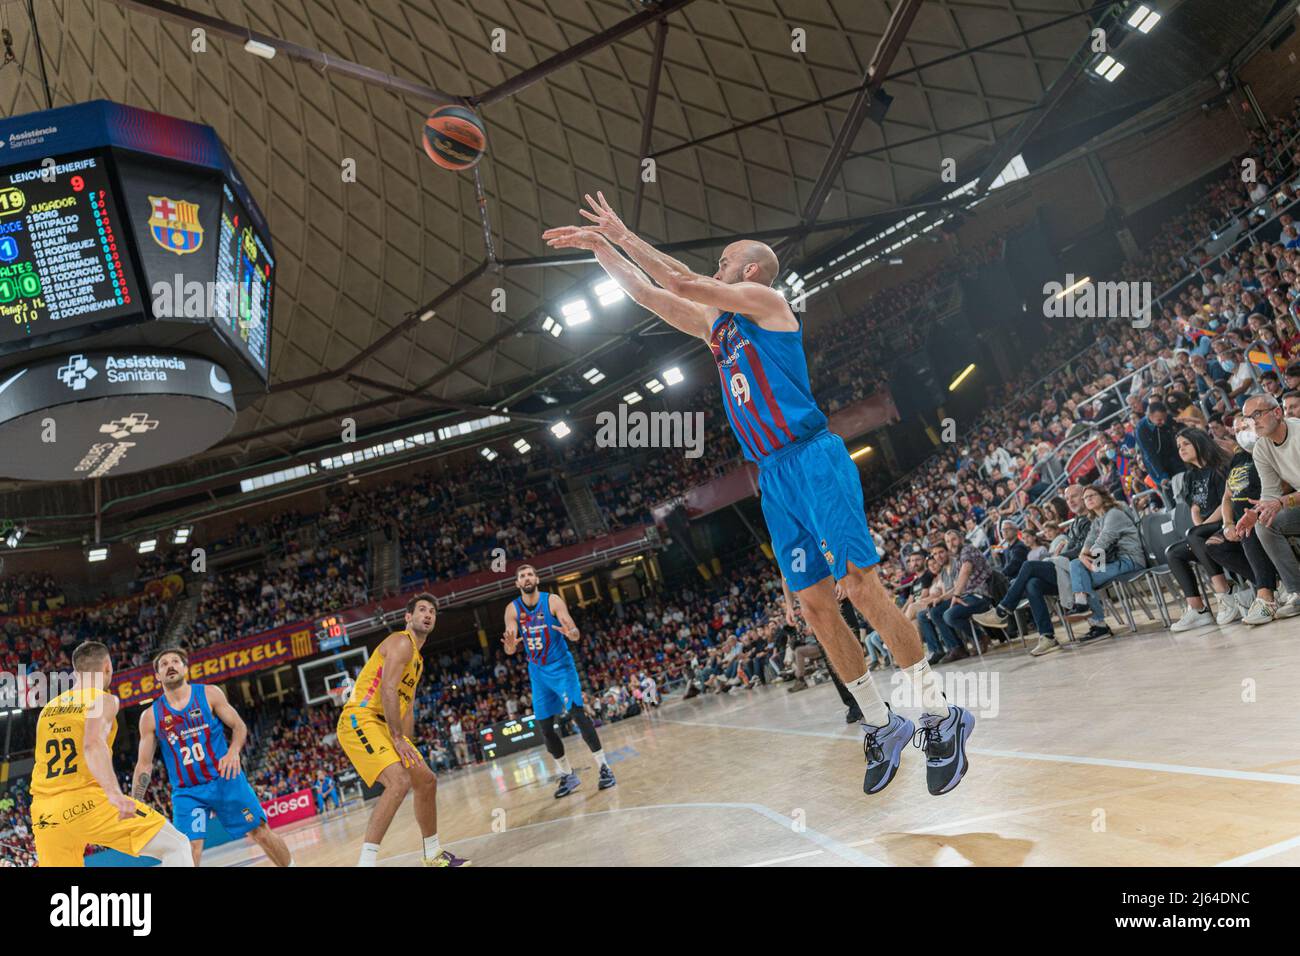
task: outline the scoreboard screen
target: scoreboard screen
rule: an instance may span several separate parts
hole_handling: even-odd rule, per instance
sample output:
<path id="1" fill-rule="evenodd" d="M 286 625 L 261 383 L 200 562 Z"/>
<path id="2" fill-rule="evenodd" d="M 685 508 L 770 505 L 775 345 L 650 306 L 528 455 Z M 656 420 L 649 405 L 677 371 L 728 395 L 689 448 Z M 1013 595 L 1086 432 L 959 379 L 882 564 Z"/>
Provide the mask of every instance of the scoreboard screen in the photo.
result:
<path id="1" fill-rule="evenodd" d="M 240 406 L 264 392 L 269 377 L 275 260 L 269 224 L 212 127 L 104 101 L 94 101 L 0 120 L 0 371 L 17 354 L 32 360 L 104 349 L 144 349 L 186 353 L 213 361 L 220 367 L 214 391 L 226 395 L 228 385 Z"/>
<path id="2" fill-rule="evenodd" d="M 56 161 L 32 161 L 0 170 L 0 347 L 58 331 L 140 315 L 139 297 L 133 288 L 135 274 L 110 178 L 103 155 L 60 156 Z"/>
<path id="3" fill-rule="evenodd" d="M 315 629 L 319 650 L 326 651 L 349 645 L 349 637 L 346 622 L 339 615 L 330 615 L 317 620 Z"/>
<path id="4" fill-rule="evenodd" d="M 270 307 L 274 261 L 262 238 L 254 227 L 252 218 L 227 184 L 222 183 L 223 197 L 221 227 L 217 250 L 217 285 L 232 292 L 219 298 L 216 319 L 221 333 L 266 375 L 269 355 Z"/>
<path id="5" fill-rule="evenodd" d="M 485 759 L 490 759 L 536 747 L 543 742 L 541 731 L 537 728 L 534 716 L 530 714 L 518 719 L 511 719 L 484 727 L 479 731 L 480 743 Z"/>

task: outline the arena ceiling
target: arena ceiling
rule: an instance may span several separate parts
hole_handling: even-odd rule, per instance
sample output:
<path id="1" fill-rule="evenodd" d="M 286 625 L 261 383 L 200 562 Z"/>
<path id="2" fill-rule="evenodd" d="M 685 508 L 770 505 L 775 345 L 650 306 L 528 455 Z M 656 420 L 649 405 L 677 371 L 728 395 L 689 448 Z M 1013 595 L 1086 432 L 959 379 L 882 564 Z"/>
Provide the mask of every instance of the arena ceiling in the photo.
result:
<path id="1" fill-rule="evenodd" d="M 854 97 L 847 95 L 700 143 L 700 138 L 861 85 L 897 5 L 878 0 L 201 0 L 41 0 L 36 6 L 47 76 L 42 80 L 23 1 L 7 0 L 0 9 L 14 35 L 18 65 L 0 69 L 0 107 L 13 115 L 44 109 L 46 80 L 55 106 L 101 97 L 213 125 L 270 221 L 278 264 L 270 394 L 242 412 L 229 441 L 197 461 L 167 471 L 168 481 L 282 456 L 338 437 L 340 418 L 353 417 L 364 432 L 435 413 L 462 419 L 490 406 L 528 409 L 526 396 L 545 386 L 569 405 L 595 397 L 579 376 L 594 363 L 609 371 L 608 391 L 684 341 L 637 335 L 646 315 L 626 304 L 557 339 L 541 332 L 539 308 L 553 307 L 575 283 L 595 279 L 592 265 L 498 268 L 490 259 L 474 174 L 439 170 L 419 148 L 423 117 L 438 103 L 428 89 L 476 103 L 488 126 L 489 150 L 479 169 L 493 257 L 505 262 L 548 255 L 541 229 L 576 221 L 581 193 L 601 189 L 633 220 L 645 135 L 658 179 L 642 188 L 639 231 L 659 244 L 881 214 L 935 193 L 942 158 L 956 159 L 961 181 L 997 172 L 1018 148 L 1110 111 L 1136 108 L 1203 80 L 1256 33 L 1274 5 L 1270 0 L 1162 0 L 1166 18 L 1117 84 L 1088 82 L 1081 47 L 1105 6 L 1082 0 L 925 0 L 889 61 L 883 88 L 893 98 L 882 124 L 867 118 L 846 145 L 847 162 L 826 168 Z M 856 232 L 847 227 L 808 235 L 784 248 L 790 263 L 804 261 Z M 242 31 L 298 46 L 268 60 L 244 51 Z M 712 270 L 717 244 L 678 253 L 692 266 Z M 140 476 L 108 480 L 125 491 L 159 479 Z M 592 40 L 630 21 L 635 26 L 603 45 Z M 194 28 L 206 28 L 206 52 L 193 51 Z M 355 159 L 356 182 L 343 182 L 341 165 Z M 794 29 L 805 30 L 806 50 L 792 51 Z M 505 289 L 505 311 L 493 311 L 494 289 Z M 818 184 L 826 191 L 824 205 L 808 210 Z"/>

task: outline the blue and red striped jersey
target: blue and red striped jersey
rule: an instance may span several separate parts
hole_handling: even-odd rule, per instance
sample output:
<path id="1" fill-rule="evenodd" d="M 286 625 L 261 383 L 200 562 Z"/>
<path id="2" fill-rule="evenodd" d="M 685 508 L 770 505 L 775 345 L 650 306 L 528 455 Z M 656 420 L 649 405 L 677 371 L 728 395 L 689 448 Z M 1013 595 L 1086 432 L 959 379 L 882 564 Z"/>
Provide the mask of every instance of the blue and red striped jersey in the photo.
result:
<path id="1" fill-rule="evenodd" d="M 717 363 L 724 408 L 746 458 L 761 465 L 786 446 L 817 434 L 826 428 L 827 420 L 813 398 L 802 341 L 802 328 L 789 332 L 764 330 L 741 313 L 725 312 L 715 321 L 709 344 Z"/>
<path id="2" fill-rule="evenodd" d="M 537 603 L 531 608 L 524 602 L 522 596 L 515 598 L 519 635 L 524 644 L 528 662 L 532 666 L 545 667 L 572 662 L 567 639 L 562 632 L 560 621 L 550 612 L 548 592 L 539 591 Z"/>
<path id="3" fill-rule="evenodd" d="M 204 685 L 191 683 L 191 698 L 181 710 L 173 710 L 161 694 L 153 703 L 156 736 L 162 745 L 163 758 L 173 789 L 196 786 L 219 778 L 218 763 L 228 750 L 223 724 L 212 712 L 207 701 Z"/>

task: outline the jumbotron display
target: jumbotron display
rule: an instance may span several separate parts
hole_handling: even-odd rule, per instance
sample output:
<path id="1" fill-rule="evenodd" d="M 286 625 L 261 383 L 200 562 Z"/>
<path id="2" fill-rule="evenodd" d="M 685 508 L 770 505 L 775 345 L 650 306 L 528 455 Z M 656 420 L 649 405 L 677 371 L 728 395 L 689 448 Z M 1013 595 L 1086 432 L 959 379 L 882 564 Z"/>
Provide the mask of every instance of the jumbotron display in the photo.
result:
<path id="1" fill-rule="evenodd" d="M 102 100 L 0 121 L 0 365 L 0 476 L 49 481 L 122 474 L 156 467 L 209 448 L 230 432 L 237 411 L 266 390 L 271 355 L 275 260 L 268 224 L 212 128 Z M 63 453 L 23 454 L 41 440 L 40 424 L 50 420 L 79 447 Z M 115 374 L 123 363 L 151 363 L 148 374 Z M 142 422 L 122 437 L 120 421 Z M 85 369 L 70 378 L 58 370 Z"/>
<path id="2" fill-rule="evenodd" d="M 0 170 L 0 318 L 0 344 L 37 338 L 49 332 L 100 323 L 140 312 L 140 302 L 135 287 L 135 266 L 124 241 L 114 190 L 103 156 L 90 155 L 50 164 L 30 162 Z"/>

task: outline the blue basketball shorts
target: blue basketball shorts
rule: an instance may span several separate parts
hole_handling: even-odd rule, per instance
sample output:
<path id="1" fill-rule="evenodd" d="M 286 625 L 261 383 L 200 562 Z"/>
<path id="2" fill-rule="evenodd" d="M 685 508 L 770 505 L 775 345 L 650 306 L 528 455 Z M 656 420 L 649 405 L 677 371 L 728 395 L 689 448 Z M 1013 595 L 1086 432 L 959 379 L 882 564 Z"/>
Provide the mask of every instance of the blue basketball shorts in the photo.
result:
<path id="1" fill-rule="evenodd" d="M 832 574 L 837 581 L 846 576 L 848 563 L 864 569 L 880 562 L 865 516 L 862 488 L 857 469 L 840 437 L 827 430 L 787 448 L 759 468 L 761 503 L 776 560 L 793 592 L 813 586 Z"/>
<path id="2" fill-rule="evenodd" d="M 582 707 L 584 703 L 583 694 L 575 664 L 567 663 L 554 669 L 530 666 L 529 670 L 534 716 L 539 720 L 562 714 L 574 706 Z"/>
<path id="3" fill-rule="evenodd" d="M 242 772 L 233 779 L 218 778 L 195 786 L 172 789 L 173 824 L 192 841 L 205 840 L 208 811 L 212 811 L 230 836 L 239 838 L 267 822 L 267 816 L 258 797 Z"/>

